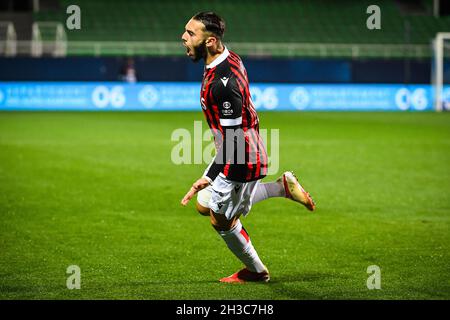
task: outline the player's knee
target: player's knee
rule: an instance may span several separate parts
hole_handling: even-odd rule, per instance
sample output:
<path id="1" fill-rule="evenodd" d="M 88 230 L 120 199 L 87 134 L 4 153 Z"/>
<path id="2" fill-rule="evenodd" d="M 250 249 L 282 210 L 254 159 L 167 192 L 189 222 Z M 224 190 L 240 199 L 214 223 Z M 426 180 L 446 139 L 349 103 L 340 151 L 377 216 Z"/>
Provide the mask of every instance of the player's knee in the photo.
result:
<path id="1" fill-rule="evenodd" d="M 196 208 L 199 213 L 204 216 L 209 216 L 210 214 L 210 209 L 201 205 L 199 202 L 196 202 Z"/>
<path id="2" fill-rule="evenodd" d="M 232 229 L 236 223 L 239 217 L 235 217 L 230 220 L 226 219 L 225 215 L 221 214 L 218 214 L 211 211 L 210 216 L 211 225 L 218 231 L 227 231 Z"/>
<path id="3" fill-rule="evenodd" d="M 196 207 L 197 210 L 201 215 L 208 216 L 210 215 L 210 210 L 208 204 L 211 198 L 211 189 L 212 188 L 208 187 L 198 192 L 197 196 Z"/>
<path id="4" fill-rule="evenodd" d="M 211 224 L 215 230 L 220 231 L 229 231 L 231 228 L 231 224 L 223 223 L 211 220 Z"/>

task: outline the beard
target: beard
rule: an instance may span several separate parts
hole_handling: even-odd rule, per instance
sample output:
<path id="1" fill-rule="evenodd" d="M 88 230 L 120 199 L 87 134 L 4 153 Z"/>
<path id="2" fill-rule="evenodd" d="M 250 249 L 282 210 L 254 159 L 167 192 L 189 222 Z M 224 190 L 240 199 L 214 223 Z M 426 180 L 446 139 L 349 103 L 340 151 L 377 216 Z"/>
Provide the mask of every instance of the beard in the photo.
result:
<path id="1" fill-rule="evenodd" d="M 206 60 L 207 52 L 206 45 L 206 41 L 204 41 L 194 48 L 193 46 L 193 55 L 191 58 L 193 62 L 197 62 L 202 59 Z"/>

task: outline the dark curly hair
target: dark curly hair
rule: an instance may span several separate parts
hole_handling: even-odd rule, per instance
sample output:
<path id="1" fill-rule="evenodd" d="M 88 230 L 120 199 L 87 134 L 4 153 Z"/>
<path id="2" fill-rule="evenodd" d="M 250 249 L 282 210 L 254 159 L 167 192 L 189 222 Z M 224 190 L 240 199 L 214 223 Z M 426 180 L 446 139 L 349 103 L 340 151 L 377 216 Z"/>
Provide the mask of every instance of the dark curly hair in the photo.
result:
<path id="1" fill-rule="evenodd" d="M 208 12 L 200 12 L 195 15 L 194 15 L 193 19 L 198 21 L 204 24 L 206 31 L 210 32 L 213 34 L 220 40 L 223 38 L 225 30 L 225 21 L 219 16 L 215 13 L 210 11 Z"/>

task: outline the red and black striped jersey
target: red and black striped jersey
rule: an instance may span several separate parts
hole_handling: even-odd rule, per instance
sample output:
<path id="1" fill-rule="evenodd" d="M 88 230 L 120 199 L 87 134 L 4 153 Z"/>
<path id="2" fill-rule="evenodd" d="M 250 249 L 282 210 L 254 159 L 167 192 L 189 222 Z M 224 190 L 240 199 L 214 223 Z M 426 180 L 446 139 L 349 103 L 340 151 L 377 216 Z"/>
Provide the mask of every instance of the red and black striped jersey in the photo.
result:
<path id="1" fill-rule="evenodd" d="M 251 99 L 247 74 L 246 70 L 239 56 L 225 48 L 223 53 L 218 56 L 211 64 L 205 66 L 201 90 L 201 105 L 208 124 L 214 135 L 217 153 L 214 160 L 206 171 L 206 176 L 213 180 L 222 172 L 229 180 L 243 182 L 261 179 L 267 175 L 268 159 L 264 143 L 259 133 L 259 119 Z"/>

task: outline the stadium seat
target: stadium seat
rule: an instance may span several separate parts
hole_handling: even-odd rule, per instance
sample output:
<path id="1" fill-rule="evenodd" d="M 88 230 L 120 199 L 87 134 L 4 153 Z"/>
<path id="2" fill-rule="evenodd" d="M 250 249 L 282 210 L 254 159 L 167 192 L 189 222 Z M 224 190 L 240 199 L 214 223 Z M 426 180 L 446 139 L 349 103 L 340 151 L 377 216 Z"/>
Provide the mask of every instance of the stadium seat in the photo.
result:
<path id="1" fill-rule="evenodd" d="M 373 2 L 368 0 L 355 1 L 307 0 L 300 1 L 286 0 L 268 0 L 263 2 L 256 0 L 235 0 L 231 1 L 205 0 L 190 2 L 179 0 L 169 0 L 152 2 L 132 0 L 78 0 L 82 15 L 82 29 L 78 31 L 67 31 L 69 41 L 178 41 L 187 19 L 196 12 L 204 10 L 213 10 L 222 15 L 227 22 L 227 30 L 225 40 L 231 42 L 257 42 L 261 43 L 272 42 L 292 43 L 365 44 L 375 43 L 390 44 L 402 44 L 406 42 L 427 45 L 438 31 L 450 30 L 450 17 L 435 18 L 431 14 L 430 1 L 425 1 L 429 14 L 405 16 L 396 5 L 394 1 L 386 0 L 376 1 L 382 9 L 382 30 L 367 30 L 366 25 L 367 14 L 366 9 Z M 67 17 L 64 10 L 38 12 L 34 14 L 35 21 L 59 21 L 64 22 Z M 64 8 L 71 4 L 72 0 L 60 0 L 60 7 Z M 404 20 L 408 21 L 409 33 L 406 25 Z M 404 19 L 397 19 L 401 15 Z"/>

